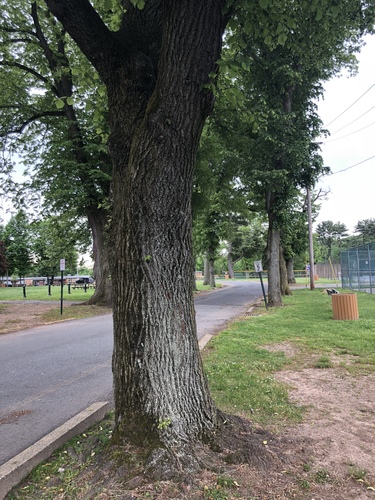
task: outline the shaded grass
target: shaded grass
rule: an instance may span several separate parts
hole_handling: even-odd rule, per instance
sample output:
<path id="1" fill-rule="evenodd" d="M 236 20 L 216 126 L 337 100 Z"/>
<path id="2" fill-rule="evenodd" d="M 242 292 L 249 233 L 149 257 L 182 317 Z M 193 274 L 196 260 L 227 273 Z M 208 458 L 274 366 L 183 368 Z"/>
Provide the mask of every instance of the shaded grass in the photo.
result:
<path id="1" fill-rule="evenodd" d="M 48 286 L 28 286 L 26 289 L 26 298 L 23 297 L 23 287 L 6 287 L 4 288 L 0 287 L 0 301 L 27 300 L 34 300 L 53 301 L 60 300 L 61 296 L 61 286 L 51 286 L 51 296 L 48 295 Z M 86 301 L 93 295 L 94 291 L 93 289 L 88 289 L 86 293 L 81 289 L 73 289 L 71 286 L 71 293 L 68 295 L 68 287 L 64 285 L 63 294 L 64 300 L 79 301 Z"/>
<path id="2" fill-rule="evenodd" d="M 341 366 L 350 373 L 357 374 L 368 373 L 375 370 L 375 323 L 374 296 L 358 292 L 358 303 L 360 319 L 355 321 L 338 321 L 332 319 L 331 297 L 321 290 L 296 290 L 291 297 L 286 297 L 284 307 L 267 311 L 263 307 L 261 316 L 250 317 L 235 323 L 228 329 L 213 339 L 204 353 L 204 362 L 212 394 L 218 406 L 225 411 L 241 414 L 263 425 L 279 425 L 301 419 L 303 409 L 289 402 L 287 387 L 274 379 L 274 372 L 293 365 L 293 370 L 305 366 L 306 358 L 319 358 L 310 366 L 320 368 L 329 368 L 333 366 L 331 357 L 344 356 Z M 281 351 L 271 352 L 265 347 L 282 343 L 292 344 L 298 354 L 288 357 Z M 350 363 L 346 362 L 349 355 Z"/>
<path id="3" fill-rule="evenodd" d="M 216 283 L 216 287 L 214 288 L 213 288 L 208 285 L 203 285 L 203 281 L 199 280 L 196 280 L 196 284 L 198 292 L 199 291 L 208 291 L 223 287 L 221 283 Z"/>
<path id="4" fill-rule="evenodd" d="M 82 319 L 90 317 L 99 315 L 108 314 L 112 312 L 111 308 L 103 306 L 91 305 L 80 305 L 76 306 L 67 306 L 63 307 L 63 315 L 61 315 L 59 306 L 44 313 L 40 316 L 44 321 L 49 322 L 54 322 L 64 320 Z"/>

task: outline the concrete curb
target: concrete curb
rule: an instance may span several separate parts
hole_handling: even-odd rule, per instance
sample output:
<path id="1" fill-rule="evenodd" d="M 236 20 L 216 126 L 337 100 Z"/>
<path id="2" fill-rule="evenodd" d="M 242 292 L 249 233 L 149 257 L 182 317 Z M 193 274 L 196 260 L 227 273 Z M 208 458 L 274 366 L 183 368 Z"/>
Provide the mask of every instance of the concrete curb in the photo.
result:
<path id="1" fill-rule="evenodd" d="M 87 430 L 89 427 L 103 419 L 110 409 L 110 404 L 107 402 L 99 402 L 93 404 L 41 439 L 34 444 L 11 459 L 0 467 L 0 500 L 3 500 L 9 491 L 23 479 L 38 465 L 52 454 L 57 449 L 73 437 Z"/>

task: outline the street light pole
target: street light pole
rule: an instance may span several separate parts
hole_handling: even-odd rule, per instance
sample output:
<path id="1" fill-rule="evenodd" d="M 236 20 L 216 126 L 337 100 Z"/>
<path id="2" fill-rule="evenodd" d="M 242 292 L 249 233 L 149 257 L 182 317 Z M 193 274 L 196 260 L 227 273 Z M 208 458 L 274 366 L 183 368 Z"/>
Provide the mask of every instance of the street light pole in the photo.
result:
<path id="1" fill-rule="evenodd" d="M 307 188 L 307 199 L 308 219 L 308 223 L 309 245 L 309 253 L 310 275 L 310 290 L 315 290 L 314 276 L 315 272 L 314 267 L 314 255 L 313 242 L 312 219 L 311 196 L 310 188 Z"/>

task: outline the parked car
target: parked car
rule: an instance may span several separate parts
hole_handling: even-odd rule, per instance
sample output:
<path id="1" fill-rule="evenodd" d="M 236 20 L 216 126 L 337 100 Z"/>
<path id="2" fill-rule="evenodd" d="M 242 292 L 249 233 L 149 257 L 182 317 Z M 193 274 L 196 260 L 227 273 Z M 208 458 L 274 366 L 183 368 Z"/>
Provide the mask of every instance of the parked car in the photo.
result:
<path id="1" fill-rule="evenodd" d="M 3 280 L 5 281 L 1 281 L 0 284 L 1 284 L 6 287 L 12 287 L 13 285 L 12 281 L 8 280 Z"/>
<path id="2" fill-rule="evenodd" d="M 76 279 L 76 284 L 93 284 L 94 282 L 94 280 L 92 278 L 88 277 L 83 277 L 85 278 L 81 278 L 77 280 Z"/>

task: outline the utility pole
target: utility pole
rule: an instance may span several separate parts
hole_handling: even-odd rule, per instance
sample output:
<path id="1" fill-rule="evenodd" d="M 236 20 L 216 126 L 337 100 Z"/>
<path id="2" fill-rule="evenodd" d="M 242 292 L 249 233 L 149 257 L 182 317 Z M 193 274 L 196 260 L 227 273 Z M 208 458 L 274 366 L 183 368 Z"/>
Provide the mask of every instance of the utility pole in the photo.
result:
<path id="1" fill-rule="evenodd" d="M 310 275 L 310 290 L 315 290 L 314 276 L 315 272 L 314 265 L 314 255 L 313 242 L 312 219 L 311 196 L 310 188 L 307 188 L 307 199 L 308 219 L 308 223 L 309 245 L 309 253 Z"/>

